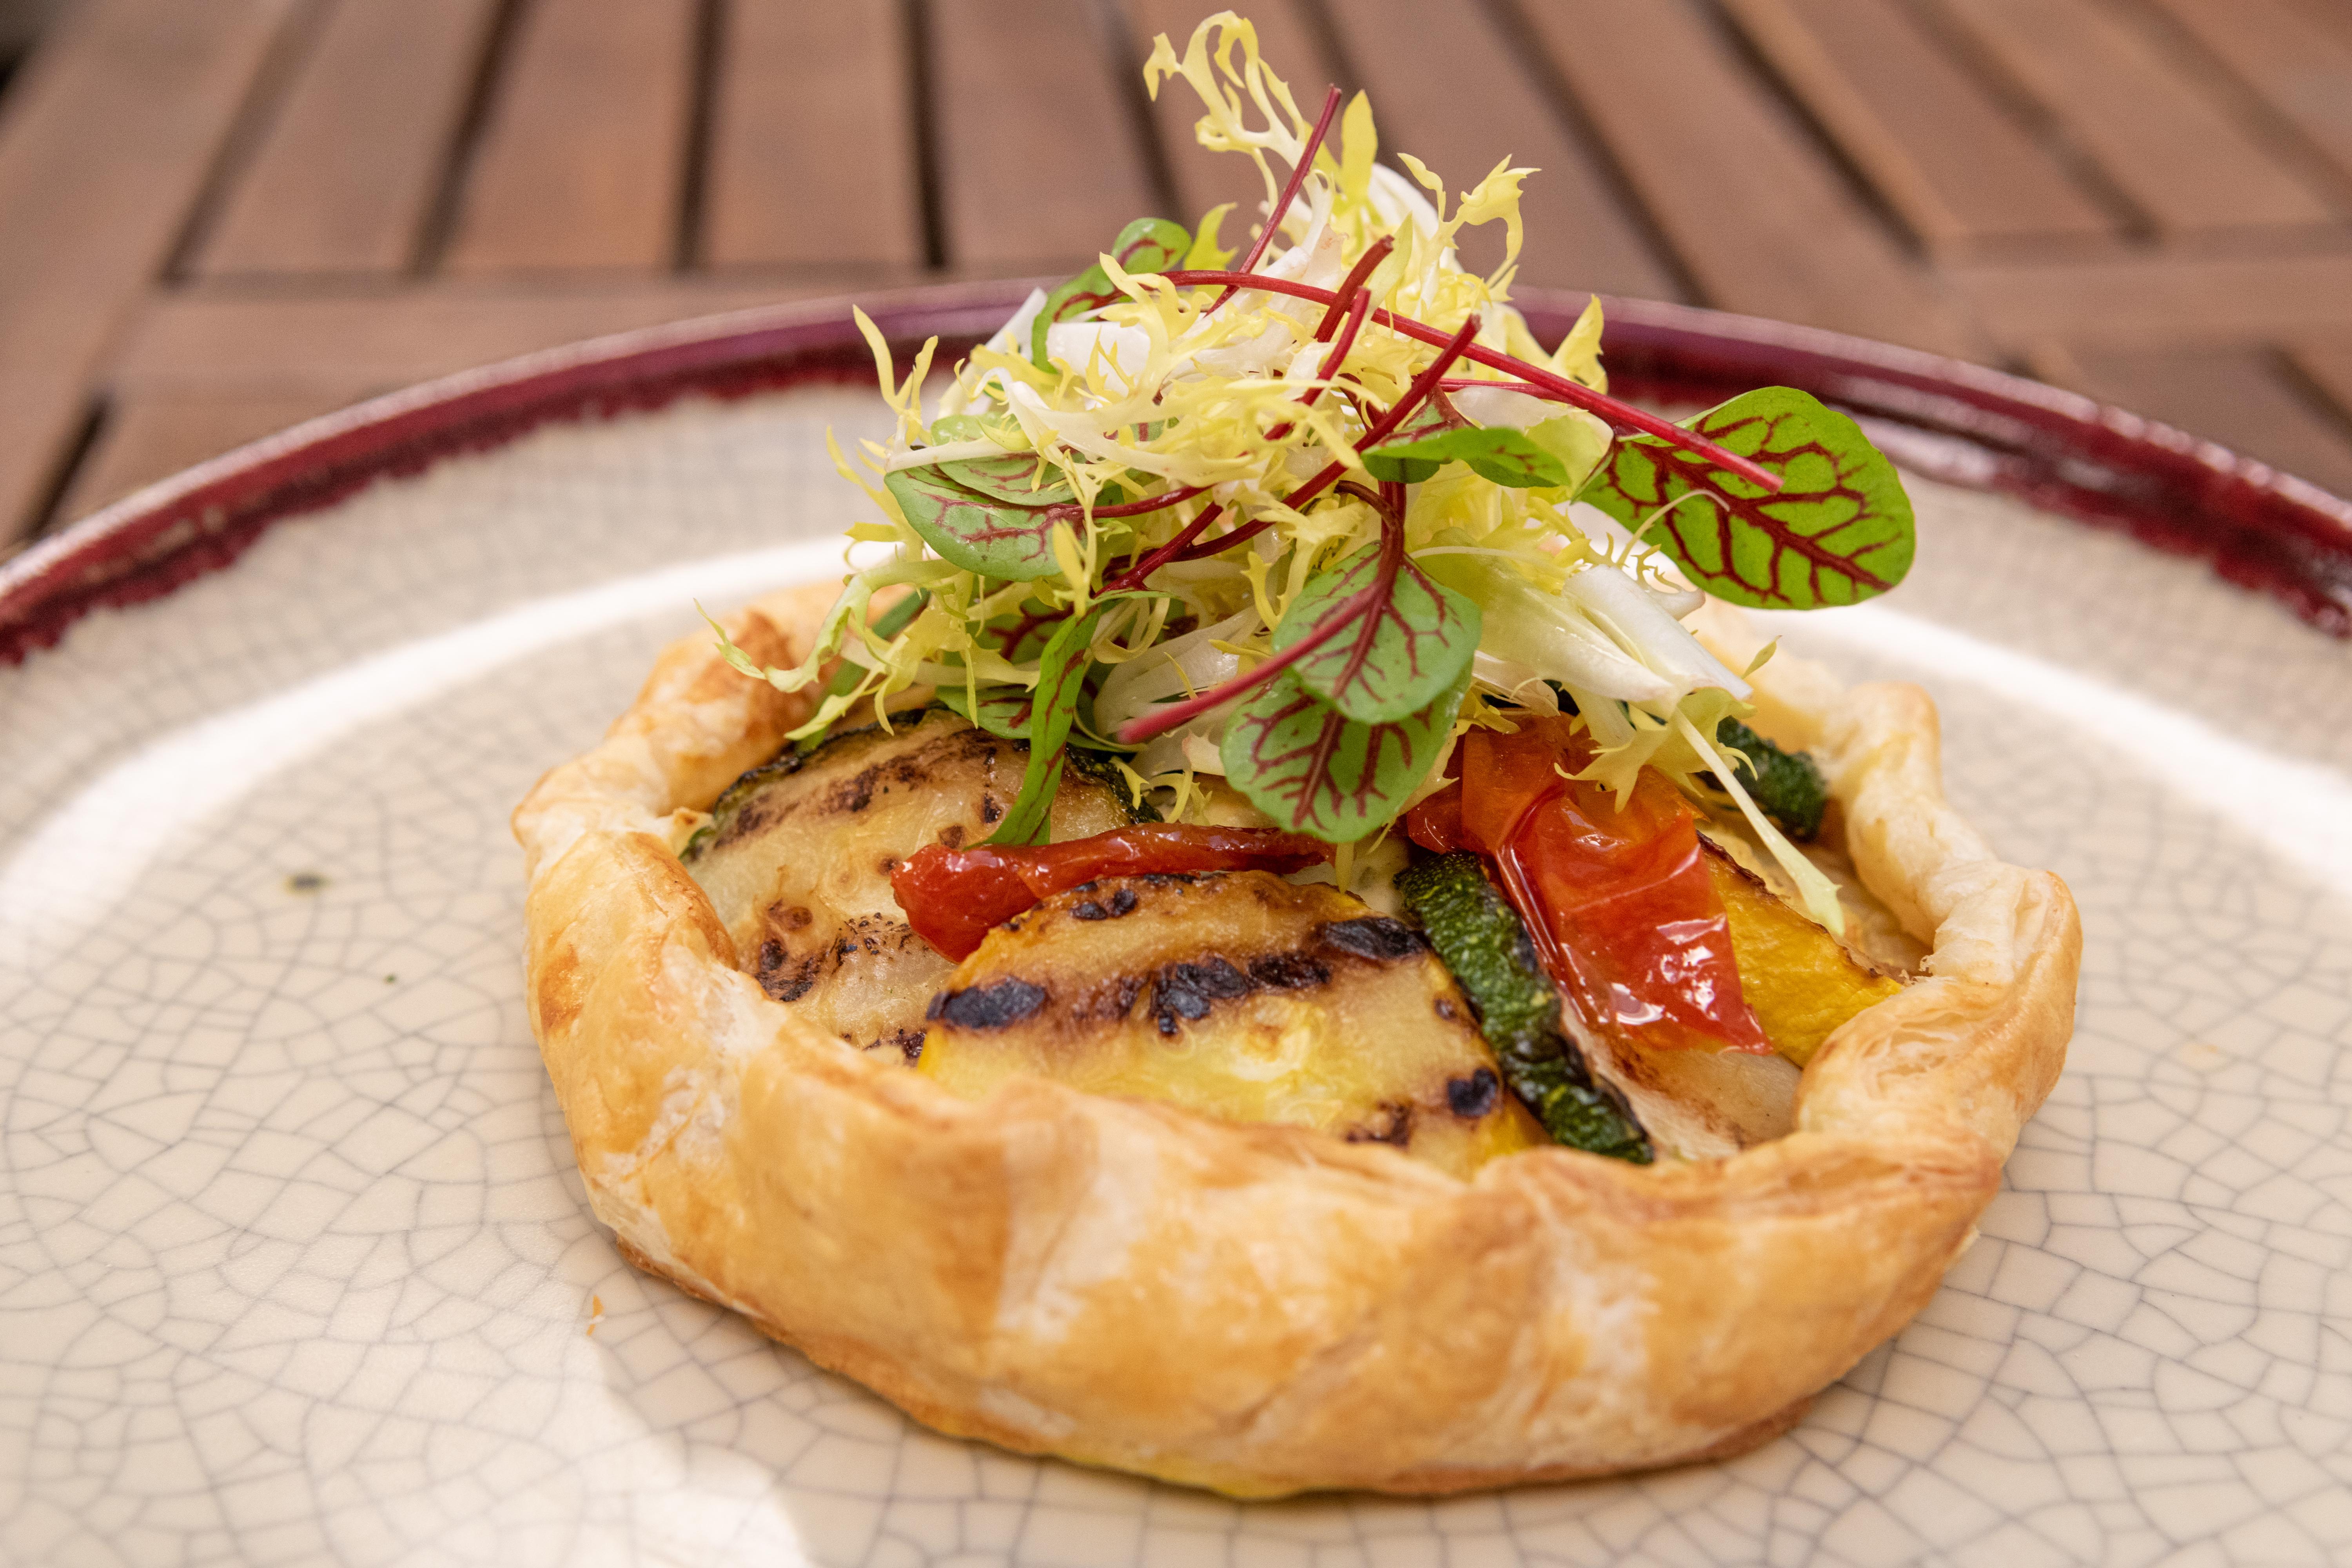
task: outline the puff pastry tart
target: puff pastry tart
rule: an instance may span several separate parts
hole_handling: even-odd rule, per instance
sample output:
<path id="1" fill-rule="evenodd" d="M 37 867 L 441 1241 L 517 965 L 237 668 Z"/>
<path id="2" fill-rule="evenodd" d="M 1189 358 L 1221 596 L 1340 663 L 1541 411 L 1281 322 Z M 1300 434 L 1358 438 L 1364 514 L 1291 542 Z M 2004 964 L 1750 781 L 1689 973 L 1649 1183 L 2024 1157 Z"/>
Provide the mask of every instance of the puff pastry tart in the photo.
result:
<path id="1" fill-rule="evenodd" d="M 1147 68 L 1200 91 L 1204 142 L 1257 159 L 1273 216 L 1241 258 L 1164 219 L 1138 219 L 1091 269 L 1031 299 L 924 409 L 929 346 L 903 381 L 876 341 L 895 433 L 861 449 L 868 553 L 841 584 L 777 595 L 669 652 L 600 745 L 546 775 L 514 817 L 528 865 L 530 1013 L 594 1208 L 635 1263 L 732 1310 L 941 1430 L 1247 1496 L 1336 1488 L 1432 1492 L 1664 1465 L 1753 1446 L 1916 1312 L 1970 1237 L 2021 1126 L 2053 1086 L 2070 1035 L 2080 931 L 2061 881 L 2001 861 L 1942 798 L 1935 708 L 1915 687 L 1855 687 L 1761 644 L 1733 605 L 1811 609 L 1886 592 L 1910 564 L 1912 520 L 1898 476 L 1852 422 L 1793 390 L 1768 387 L 1675 424 L 1606 395 L 1597 306 L 1552 350 L 1454 249 L 1465 224 L 1516 221 L 1519 170 L 1499 170 L 1445 212 L 1375 160 L 1368 110 L 1307 120 L 1260 63 L 1249 25 L 1224 14 Z"/>
<path id="2" fill-rule="evenodd" d="M 2062 882 L 2000 861 L 1941 797 L 1935 710 L 1914 687 L 1836 685 L 1785 656 L 1757 674 L 1757 707 L 1773 734 L 1821 759 L 1858 882 L 1926 952 L 1915 980 L 1846 1021 L 1801 1074 L 1780 1133 L 1723 1157 L 1635 1163 L 1533 1142 L 1484 1160 L 1466 1179 L 1381 1142 L 1242 1120 L 1010 1071 L 974 1100 L 908 1066 L 903 1047 L 849 1006 L 797 1007 L 762 988 L 761 948 L 740 941 L 678 858 L 688 832 L 732 780 L 782 749 L 810 702 L 745 681 L 703 641 L 675 647 L 602 744 L 547 775 L 515 818 L 529 861 L 530 1010 L 595 1209 L 634 1262 L 729 1308 L 940 1430 L 1251 1496 L 1331 1487 L 1424 1493 L 1651 1466 L 1738 1451 L 1788 1426 L 1811 1397 L 1915 1314 L 1969 1238 L 2021 1127 L 2054 1082 L 2070 1030 L 2080 934 Z M 781 665 L 806 648 L 829 592 L 769 601 L 732 624 L 737 644 Z M 827 909 L 830 946 L 898 940 L 845 889 L 834 905 L 813 889 L 791 908 Z M 948 990 L 948 965 L 934 956 L 914 989 Z"/>

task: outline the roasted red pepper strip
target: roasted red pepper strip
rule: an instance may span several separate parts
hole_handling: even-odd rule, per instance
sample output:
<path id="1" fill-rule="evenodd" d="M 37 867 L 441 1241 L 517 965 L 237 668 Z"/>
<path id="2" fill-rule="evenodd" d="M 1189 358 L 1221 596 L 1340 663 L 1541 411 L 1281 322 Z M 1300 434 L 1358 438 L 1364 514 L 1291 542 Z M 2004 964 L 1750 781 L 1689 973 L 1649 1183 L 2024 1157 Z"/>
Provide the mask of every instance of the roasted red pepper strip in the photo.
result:
<path id="1" fill-rule="evenodd" d="M 1106 876 L 1244 869 L 1292 873 L 1329 858 L 1330 847 L 1306 836 L 1271 829 L 1144 824 L 1039 847 L 984 846 L 963 848 L 928 845 L 907 858 L 892 875 L 893 891 L 913 931 L 943 954 L 959 962 L 978 948 L 989 930 L 1023 912 L 1047 896 Z"/>
<path id="2" fill-rule="evenodd" d="M 1408 833 L 1426 848 L 1474 850 L 1489 858 L 1507 895 L 1527 921 L 1549 969 L 1589 1021 L 1616 1026 L 1641 1046 L 1770 1052 L 1771 1047 L 1743 996 L 1730 943 L 1727 917 L 1706 868 L 1692 809 L 1666 778 L 1645 770 L 1622 812 L 1608 789 L 1562 777 L 1591 759 L 1589 744 L 1563 719 L 1528 722 L 1513 736 L 1475 730 L 1461 742 L 1461 781 L 1422 804 L 1407 817 Z"/>

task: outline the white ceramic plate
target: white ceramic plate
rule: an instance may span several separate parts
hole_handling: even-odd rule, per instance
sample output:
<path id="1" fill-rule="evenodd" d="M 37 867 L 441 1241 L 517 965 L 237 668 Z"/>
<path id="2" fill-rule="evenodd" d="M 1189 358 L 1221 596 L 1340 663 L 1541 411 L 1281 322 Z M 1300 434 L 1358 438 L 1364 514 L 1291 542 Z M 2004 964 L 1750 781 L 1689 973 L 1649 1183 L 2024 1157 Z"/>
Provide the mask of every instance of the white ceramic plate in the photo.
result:
<path id="1" fill-rule="evenodd" d="M 141 606 L 97 611 L 0 678 L 0 1557 L 14 1563 L 387 1562 L 1241 1564 L 1693 1563 L 2325 1563 L 2352 1550 L 2352 657 L 2340 643 L 2191 563 L 1992 497 L 1919 481 L 1920 565 L 1882 605 L 1790 620 L 1788 642 L 1857 677 L 1919 679 L 1943 705 L 1951 795 L 2008 858 L 2063 873 L 2086 922 L 2081 1023 L 2065 1078 L 2016 1152 L 1979 1240 L 1916 1323 L 1828 1391 L 1791 1435 L 1738 1460 L 1630 1479 L 1423 1502 L 1347 1496 L 1252 1506 L 939 1437 L 721 1312 L 630 1270 L 590 1217 L 523 1011 L 520 869 L 505 817 L 541 770 L 586 746 L 630 696 L 656 650 L 714 605 L 827 568 L 857 498 L 830 472 L 822 434 L 873 430 L 877 405 L 856 391 L 801 390 L 546 428 L 277 525 L 236 565 Z"/>

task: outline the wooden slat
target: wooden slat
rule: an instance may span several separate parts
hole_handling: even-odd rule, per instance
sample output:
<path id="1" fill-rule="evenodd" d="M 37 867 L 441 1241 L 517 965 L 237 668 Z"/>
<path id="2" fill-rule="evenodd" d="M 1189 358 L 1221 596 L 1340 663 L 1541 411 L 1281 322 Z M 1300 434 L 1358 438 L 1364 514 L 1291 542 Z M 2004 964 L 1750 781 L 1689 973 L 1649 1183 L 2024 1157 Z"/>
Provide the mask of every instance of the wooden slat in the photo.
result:
<path id="1" fill-rule="evenodd" d="M 845 263 L 919 264 L 924 254 L 910 70 L 899 5 L 880 4 L 809 5 L 800 0 L 733 0 L 724 14 L 706 188 L 703 258 L 712 267 Z"/>
<path id="2" fill-rule="evenodd" d="M 2036 359 L 2036 368 L 2099 399 L 2164 421 L 2343 495 L 2352 495 L 2352 427 L 2319 407 L 2294 384 L 2280 356 L 2271 349 L 2049 350 Z"/>
<path id="3" fill-rule="evenodd" d="M 257 396 L 293 392 L 330 394 L 342 401 L 519 354 L 608 333 L 799 298 L 862 292 L 910 280 L 860 268 L 853 275 L 802 279 L 791 286 L 716 279 L 618 279 L 599 285 L 556 288 L 464 281 L 335 295 L 289 295 L 237 289 L 188 289 L 157 300 L 129 337 L 110 383 L 123 399 L 223 391 Z"/>
<path id="4" fill-rule="evenodd" d="M 1484 177 L 1502 158 L 1539 171 L 1523 185 L 1524 241 L 1519 277 L 1524 282 L 1654 297 L 1680 297 L 1678 283 L 1648 246 L 1583 139 L 1567 125 L 1507 40 L 1475 7 L 1463 7 L 1435 26 L 1421 0 L 1351 0 L 1333 12 L 1345 56 L 1363 76 L 1389 158 L 1408 151 L 1441 175 L 1456 196 Z M 1486 273 L 1501 262 L 1504 246 L 1498 225 L 1466 232 L 1459 249 L 1465 267 Z"/>
<path id="5" fill-rule="evenodd" d="M 2330 208 L 2279 163 L 2208 93 L 2206 84 L 2163 56 L 2147 34 L 2096 0 L 1945 0 L 1986 50 L 2088 149 L 2111 178 L 2165 235 L 2186 235 L 2223 229 L 2326 224 L 2335 216 Z"/>
<path id="6" fill-rule="evenodd" d="M 1975 335 L 1843 181 L 1782 106 L 1772 99 L 1688 0 L 1545 0 L 1524 8 L 1550 60 L 1574 90 L 1689 274 L 1710 304 L 1954 353 L 1971 354 L 1980 347 Z"/>
<path id="7" fill-rule="evenodd" d="M 1724 0 L 1745 32 L 1921 242 L 1940 252 L 1963 252 L 1986 244 L 2110 235 L 2115 222 L 2069 178 L 2056 158 L 2004 111 L 1982 85 L 1921 29 L 1912 14 L 1894 0 Z"/>
<path id="8" fill-rule="evenodd" d="M 2320 256 L 2200 259 L 2154 258 L 2066 264 L 1991 265 L 1951 268 L 1948 275 L 1998 341 L 2011 347 L 2060 339 L 2143 346 L 2168 342 L 2248 342 L 2289 337 L 2303 330 L 2352 326 L 2352 255 L 2340 252 Z"/>
<path id="9" fill-rule="evenodd" d="M 88 389 L 113 335 L 168 257 L 289 6 L 285 0 L 94 0 L 65 17 L 12 85 L 0 112 L 0 541 L 30 529 L 70 441 L 85 424 Z"/>
<path id="10" fill-rule="evenodd" d="M 2352 185 L 2352 26 L 2331 26 L 2316 6 L 2281 0 L 2153 0 L 2158 5 L 2299 132 L 2327 159 L 2336 174 Z M 2338 21 L 2352 14 L 2338 6 Z"/>
<path id="11" fill-rule="evenodd" d="M 1182 82 L 1163 82 L 1152 108 L 1153 120 L 1176 191 L 1180 210 L 1171 215 L 1190 226 L 1211 206 L 1227 201 L 1236 205 L 1220 230 L 1227 246 L 1247 241 L 1269 198 L 1253 163 L 1242 154 L 1212 153 L 1199 146 L 1193 132 L 1202 111 L 1197 95 Z M 1244 9 L 1255 28 L 1263 60 L 1290 87 L 1302 111 L 1312 119 L 1328 86 L 1340 83 L 1341 72 L 1325 52 L 1297 0 L 1257 0 Z M 1181 56 L 1197 22 L 1207 13 L 1200 0 L 1129 0 L 1128 14 L 1136 50 L 1134 67 L 1139 71 L 1156 34 L 1166 33 Z"/>
<path id="12" fill-rule="evenodd" d="M 929 55 L 937 118 L 937 157 L 948 261 L 956 267 L 1001 273 L 1068 270 L 1103 251 L 1126 223 L 1160 205 L 1139 154 L 1127 104 L 1089 0 L 931 0 Z"/>
<path id="13" fill-rule="evenodd" d="M 383 388 L 369 388 L 347 397 L 329 392 L 247 393 L 229 391 L 160 395 L 124 400 L 110 407 L 95 442 L 57 510 L 60 521 L 74 520 L 182 469 Z"/>
<path id="14" fill-rule="evenodd" d="M 674 260 L 688 126 L 697 0 L 536 0 L 526 14 L 469 174 L 462 215 L 445 265 L 457 274 L 599 268 L 661 270 Z"/>
<path id="15" fill-rule="evenodd" d="M 316 43 L 191 266 L 196 275 L 399 273 L 411 265 L 478 68 L 497 0 L 335 0 Z"/>

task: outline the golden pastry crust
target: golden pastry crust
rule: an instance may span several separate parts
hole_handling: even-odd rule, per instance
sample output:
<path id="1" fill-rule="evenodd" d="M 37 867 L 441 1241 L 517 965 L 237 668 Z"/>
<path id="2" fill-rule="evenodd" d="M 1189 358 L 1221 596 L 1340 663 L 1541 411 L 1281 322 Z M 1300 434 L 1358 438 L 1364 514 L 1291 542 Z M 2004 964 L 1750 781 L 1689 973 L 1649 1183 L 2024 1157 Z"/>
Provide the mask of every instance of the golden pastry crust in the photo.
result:
<path id="1" fill-rule="evenodd" d="M 595 750 L 549 773 L 515 814 L 528 865 L 530 1012 L 594 1207 L 634 1262 L 731 1309 L 943 1431 L 1247 1496 L 1344 1487 L 1422 1494 L 1630 1469 L 1733 1453 L 1786 1429 L 1811 1398 L 1921 1309 L 1995 1190 L 2000 1163 L 2059 1073 L 2071 1027 L 2081 939 L 2073 900 L 2056 876 L 2003 864 L 1942 800 L 1935 709 L 1911 686 L 1839 688 L 1819 668 L 1782 655 L 1759 672 L 1759 727 L 1822 760 L 1862 877 L 1933 952 L 1926 977 L 1845 1024 L 1806 1068 L 1790 1135 L 1725 1160 L 1641 1167 L 1553 1147 L 1493 1161 L 1466 1184 L 1391 1150 L 1288 1127 L 1240 1125 L 1023 1079 L 974 1103 L 804 1025 L 738 969 L 727 932 L 674 853 L 683 820 L 779 744 L 805 702 L 740 679 L 698 636 L 667 651 L 636 701 Z M 731 628 L 756 659 L 796 662 L 832 591 L 821 587 L 763 600 Z M 1739 668 L 1753 639 L 1734 613 L 1709 607 L 1700 635 Z"/>

